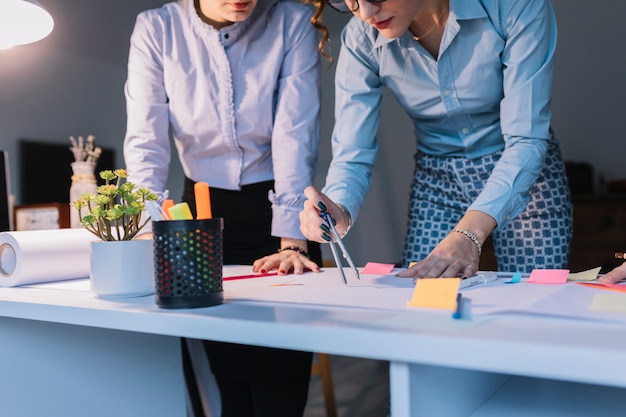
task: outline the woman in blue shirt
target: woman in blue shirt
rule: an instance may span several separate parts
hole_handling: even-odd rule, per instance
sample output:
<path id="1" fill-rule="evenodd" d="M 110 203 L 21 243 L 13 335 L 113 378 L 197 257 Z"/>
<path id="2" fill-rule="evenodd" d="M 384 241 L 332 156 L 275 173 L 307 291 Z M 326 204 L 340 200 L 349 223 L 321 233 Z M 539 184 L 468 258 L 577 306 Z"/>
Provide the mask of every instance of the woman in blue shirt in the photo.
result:
<path id="1" fill-rule="evenodd" d="M 224 263 L 252 265 L 255 260 L 271 253 L 280 274 L 303 272 L 304 267 L 318 272 L 321 259 L 319 244 L 308 245 L 300 231 L 298 215 L 305 200 L 303 190 L 313 182 L 319 140 L 320 56 L 317 49 L 318 34 L 310 21 L 313 12 L 301 3 L 278 0 L 242 0 L 238 2 L 223 2 L 219 0 L 180 0 L 139 14 L 131 39 L 125 95 L 127 102 L 127 130 L 124 143 L 124 154 L 130 181 L 164 194 L 171 155 L 170 131 L 186 178 L 183 199 L 194 209 L 193 184 L 198 181 L 209 183 L 213 216 L 224 218 Z M 311 353 L 211 342 L 206 342 L 205 347 L 220 390 L 223 416 L 281 416 L 290 417 L 302 415 L 307 399 L 312 357 Z"/>
<path id="2" fill-rule="evenodd" d="M 491 233 L 493 237 L 499 270 L 528 272 L 534 268 L 563 268 L 567 266 L 572 229 L 572 209 L 565 170 L 558 144 L 550 128 L 552 83 L 557 31 L 554 13 L 549 0 L 327 0 L 329 6 L 354 15 L 342 32 L 342 45 L 337 64 L 335 123 L 332 139 L 333 157 L 322 193 L 310 186 L 305 192 L 309 200 L 300 216 L 302 233 L 309 239 L 324 242 L 330 239 L 319 216 L 320 207 L 326 207 L 335 220 L 338 231 L 345 233 L 356 218 L 370 185 L 370 177 L 377 150 L 376 134 L 379 124 L 383 87 L 390 89 L 413 122 L 417 145 L 415 172 L 411 192 L 404 258 L 405 267 L 415 260 L 415 265 L 398 275 L 406 277 L 434 277 L 471 276 L 478 270 L 482 245 Z M 322 0 L 315 0 L 319 10 L 325 5 Z"/>

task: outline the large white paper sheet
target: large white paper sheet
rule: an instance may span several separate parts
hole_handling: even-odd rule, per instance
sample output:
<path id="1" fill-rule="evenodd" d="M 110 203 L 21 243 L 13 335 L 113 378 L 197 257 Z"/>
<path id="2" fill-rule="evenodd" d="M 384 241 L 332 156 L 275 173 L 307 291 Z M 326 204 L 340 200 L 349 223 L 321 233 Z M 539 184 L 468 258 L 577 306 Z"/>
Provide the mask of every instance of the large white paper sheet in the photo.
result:
<path id="1" fill-rule="evenodd" d="M 67 229 L 16 231 L 0 233 L 0 287 L 13 287 L 31 284 L 76 279 L 88 277 L 90 268 L 90 242 L 98 239 L 83 228 Z"/>

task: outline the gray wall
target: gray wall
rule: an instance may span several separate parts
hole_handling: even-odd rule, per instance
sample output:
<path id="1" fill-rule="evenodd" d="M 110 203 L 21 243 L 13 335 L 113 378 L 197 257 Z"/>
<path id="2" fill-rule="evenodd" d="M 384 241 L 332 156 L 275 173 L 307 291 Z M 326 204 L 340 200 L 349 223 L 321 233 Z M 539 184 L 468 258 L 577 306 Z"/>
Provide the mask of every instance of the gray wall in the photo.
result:
<path id="1" fill-rule="evenodd" d="M 55 29 L 49 37 L 37 43 L 0 51 L 0 147 L 10 152 L 13 194 L 20 203 L 16 142 L 18 138 L 40 139 L 69 145 L 69 136 L 95 134 L 98 145 L 117 148 L 117 166 L 123 166 L 121 147 L 126 121 L 123 92 L 129 38 L 136 14 L 141 10 L 160 6 L 164 0 L 39 0 L 55 17 Z M 559 42 L 553 104 L 554 124 L 566 160 L 589 162 L 607 179 L 626 178 L 626 166 L 623 162 L 621 118 L 624 110 L 623 99 L 626 94 L 626 49 L 622 44 L 621 30 L 626 16 L 626 2 L 619 0 L 602 0 L 598 3 L 579 0 L 553 0 L 559 24 Z M 372 261 L 396 263 L 401 259 L 414 145 L 411 126 L 390 95 L 384 98 L 385 107 L 379 135 L 380 149 L 371 190 L 355 227 L 345 240 L 357 265 Z M 332 65 L 324 77 L 322 142 L 316 185 L 322 186 L 330 158 L 329 140 L 333 117 Z M 327 12 L 325 19 L 331 30 L 333 55 L 339 50 L 338 34 L 346 18 Z M 178 164 L 173 163 L 169 187 L 174 198 L 180 197 L 182 173 Z"/>
<path id="2" fill-rule="evenodd" d="M 164 0 L 41 0 L 41 4 L 53 15 L 55 26 L 50 36 L 38 42 L 0 51 L 0 147 L 9 151 L 12 176 L 12 190 L 18 205 L 20 200 L 17 140 L 21 138 L 44 140 L 69 145 L 69 136 L 85 136 L 92 134 L 96 136 L 96 144 L 116 149 L 117 167 L 124 167 L 121 146 L 124 136 L 126 119 L 123 86 L 125 79 L 129 40 L 136 16 L 141 10 L 162 5 Z M 180 176 L 180 170 L 174 169 L 173 176 Z"/>

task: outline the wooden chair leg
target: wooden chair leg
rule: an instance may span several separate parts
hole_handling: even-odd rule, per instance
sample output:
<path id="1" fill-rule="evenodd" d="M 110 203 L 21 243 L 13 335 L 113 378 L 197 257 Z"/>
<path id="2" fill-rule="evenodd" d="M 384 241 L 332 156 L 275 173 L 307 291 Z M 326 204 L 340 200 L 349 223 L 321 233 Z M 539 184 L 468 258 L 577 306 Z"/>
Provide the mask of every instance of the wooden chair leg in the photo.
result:
<path id="1" fill-rule="evenodd" d="M 324 398 L 326 413 L 327 417 L 338 417 L 334 388 L 330 359 L 329 355 L 324 353 L 316 353 L 314 359 L 311 371 L 311 376 L 319 376 L 321 380 L 322 390 Z"/>

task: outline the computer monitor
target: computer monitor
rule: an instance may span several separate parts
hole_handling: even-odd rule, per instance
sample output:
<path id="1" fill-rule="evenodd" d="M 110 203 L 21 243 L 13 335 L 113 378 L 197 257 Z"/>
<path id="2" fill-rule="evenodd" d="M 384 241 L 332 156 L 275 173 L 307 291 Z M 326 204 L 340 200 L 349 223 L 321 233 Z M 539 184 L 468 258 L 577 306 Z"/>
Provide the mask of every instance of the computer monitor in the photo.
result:
<path id="1" fill-rule="evenodd" d="M 8 231 L 12 230 L 12 214 L 10 198 L 11 194 L 10 185 L 10 179 L 8 153 L 4 150 L 0 150 L 0 231 Z"/>
<path id="2" fill-rule="evenodd" d="M 20 168 L 20 185 L 21 197 L 20 204 L 27 204 L 50 203 L 54 202 L 69 203 L 69 191 L 72 173 L 71 164 L 74 160 L 69 141 L 65 144 L 49 142 L 38 140 L 20 139 L 18 143 Z M 96 167 L 96 179 L 100 185 L 105 182 L 98 177 L 99 171 L 117 169 L 114 162 L 115 150 L 107 148 L 103 148 Z"/>

